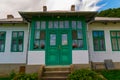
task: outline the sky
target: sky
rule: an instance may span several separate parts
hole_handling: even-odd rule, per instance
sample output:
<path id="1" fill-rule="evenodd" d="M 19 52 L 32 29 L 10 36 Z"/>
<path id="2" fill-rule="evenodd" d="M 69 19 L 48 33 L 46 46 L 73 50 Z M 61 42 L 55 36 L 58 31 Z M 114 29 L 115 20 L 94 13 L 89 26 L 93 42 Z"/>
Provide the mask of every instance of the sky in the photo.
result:
<path id="1" fill-rule="evenodd" d="M 104 10 L 110 8 L 117 8 L 119 7 L 120 9 L 120 0 L 0 0 L 0 19 L 2 18 L 6 18 L 7 13 L 8 14 L 11 14 L 15 16 L 16 17 L 20 17 L 20 14 L 19 16 L 18 11 L 40 11 L 42 10 L 42 6 L 45 5 L 49 6 L 48 7 L 48 10 L 68 10 L 72 4 L 76 4 L 77 5 L 77 9 L 81 11 L 85 10 L 86 11 L 99 11 Z"/>
<path id="2" fill-rule="evenodd" d="M 99 11 L 104 10 L 111 8 L 120 8 L 120 0 L 104 0 L 100 1 L 97 5 L 99 6 L 105 4 L 104 6 L 99 9 Z"/>

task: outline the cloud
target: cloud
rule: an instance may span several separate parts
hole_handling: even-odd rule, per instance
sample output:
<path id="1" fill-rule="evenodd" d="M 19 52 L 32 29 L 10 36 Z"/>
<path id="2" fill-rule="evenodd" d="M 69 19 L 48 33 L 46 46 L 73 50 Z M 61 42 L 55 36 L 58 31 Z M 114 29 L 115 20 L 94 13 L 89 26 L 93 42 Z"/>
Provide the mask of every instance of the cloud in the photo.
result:
<path id="1" fill-rule="evenodd" d="M 0 18 L 2 18 L 6 17 L 7 14 L 12 14 L 16 16 L 16 17 L 20 17 L 20 14 L 19 16 L 18 11 L 37 11 L 41 9 L 40 7 L 41 3 L 41 0 L 1 0 L 0 3 Z"/>
<path id="2" fill-rule="evenodd" d="M 20 14 L 19 16 L 18 11 L 41 11 L 43 6 L 43 5 L 47 5 L 48 10 L 70 10 L 71 5 L 75 4 L 77 6 L 77 10 L 87 11 L 90 10 L 95 11 L 99 9 L 99 7 L 95 5 L 101 0 L 0 0 L 0 18 L 5 18 L 7 14 L 12 14 L 16 17 L 20 17 Z"/>

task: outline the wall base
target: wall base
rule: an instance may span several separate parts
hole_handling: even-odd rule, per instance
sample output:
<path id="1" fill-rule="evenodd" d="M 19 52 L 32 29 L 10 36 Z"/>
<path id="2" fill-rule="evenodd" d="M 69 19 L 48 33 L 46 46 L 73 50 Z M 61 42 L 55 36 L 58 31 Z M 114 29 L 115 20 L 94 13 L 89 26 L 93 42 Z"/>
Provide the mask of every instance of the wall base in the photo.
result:
<path id="1" fill-rule="evenodd" d="M 21 72 L 30 73 L 38 73 L 39 70 L 41 65 L 33 65 L 19 64 L 0 64 L 0 77 L 9 76 L 12 71 L 16 72 L 17 73 Z"/>
<path id="2" fill-rule="evenodd" d="M 91 68 L 90 64 L 72 64 L 71 67 L 72 70 L 71 71 L 77 70 L 80 69 L 90 69 Z"/>
<path id="3" fill-rule="evenodd" d="M 94 69 L 106 69 L 105 64 L 104 66 L 104 62 L 92 62 L 91 64 L 91 68 Z M 120 62 L 114 62 L 113 61 L 114 69 L 120 69 Z"/>

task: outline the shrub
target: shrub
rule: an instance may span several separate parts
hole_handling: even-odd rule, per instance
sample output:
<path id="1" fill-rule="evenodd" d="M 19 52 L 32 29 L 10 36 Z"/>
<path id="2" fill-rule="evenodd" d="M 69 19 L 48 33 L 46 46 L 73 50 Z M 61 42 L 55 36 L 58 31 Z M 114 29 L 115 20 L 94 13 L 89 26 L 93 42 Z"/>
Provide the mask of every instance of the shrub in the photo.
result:
<path id="1" fill-rule="evenodd" d="M 37 73 L 27 74 L 23 73 L 19 73 L 11 72 L 10 76 L 10 80 L 38 80 L 38 74 Z"/>
<path id="2" fill-rule="evenodd" d="M 105 79 L 99 74 L 91 70 L 83 69 L 79 70 L 77 70 L 72 73 L 68 76 L 68 80 L 107 80 Z"/>
<path id="3" fill-rule="evenodd" d="M 97 70 L 95 71 L 101 74 L 106 78 L 109 80 L 120 80 L 120 70 Z"/>

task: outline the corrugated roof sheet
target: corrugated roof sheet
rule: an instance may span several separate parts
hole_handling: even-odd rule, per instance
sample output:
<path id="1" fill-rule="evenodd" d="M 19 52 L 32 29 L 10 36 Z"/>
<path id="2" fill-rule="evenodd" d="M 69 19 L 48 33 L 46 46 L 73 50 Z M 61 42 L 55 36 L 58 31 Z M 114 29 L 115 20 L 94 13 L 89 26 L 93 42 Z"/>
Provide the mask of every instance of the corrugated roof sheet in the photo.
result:
<path id="1" fill-rule="evenodd" d="M 0 23 L 23 23 L 23 19 L 21 18 L 14 18 L 10 19 L 4 18 L 5 19 L 0 19 Z"/>
<path id="2" fill-rule="evenodd" d="M 110 17 L 95 17 L 95 21 L 102 22 L 100 21 L 105 22 L 103 21 L 109 22 L 111 22 L 114 21 L 112 22 L 116 21 L 120 21 L 120 18 Z"/>

